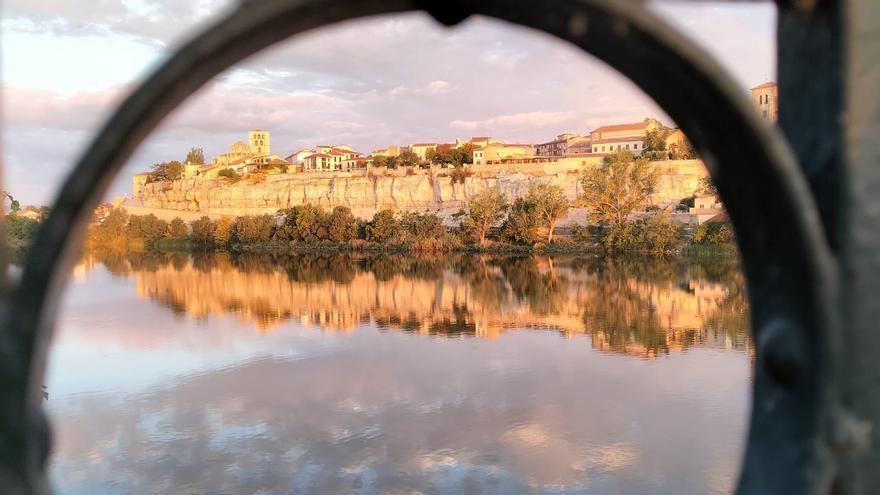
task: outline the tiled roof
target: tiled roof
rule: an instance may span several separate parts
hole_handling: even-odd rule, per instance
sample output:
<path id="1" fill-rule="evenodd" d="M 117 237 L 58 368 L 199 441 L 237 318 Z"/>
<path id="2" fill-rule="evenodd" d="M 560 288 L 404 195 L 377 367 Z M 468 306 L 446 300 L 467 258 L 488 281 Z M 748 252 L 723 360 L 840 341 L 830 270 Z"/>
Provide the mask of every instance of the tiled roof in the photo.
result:
<path id="1" fill-rule="evenodd" d="M 316 153 L 305 157 L 305 159 L 316 158 L 316 157 L 321 158 L 331 158 L 331 155 L 330 155 L 323 153 Z"/>
<path id="2" fill-rule="evenodd" d="M 774 82 L 766 82 L 764 83 L 759 85 L 752 88 L 750 89 L 754 90 L 768 88 L 775 87 L 778 85 Z"/>
<path id="3" fill-rule="evenodd" d="M 416 143 L 411 145 L 413 147 L 422 147 L 433 146 L 437 146 L 437 144 L 435 143 Z"/>
<path id="4" fill-rule="evenodd" d="M 594 140 L 590 143 L 593 145 L 611 143 L 632 142 L 640 142 L 644 140 L 644 137 L 633 136 L 629 137 L 611 138 Z"/>
<path id="5" fill-rule="evenodd" d="M 644 130 L 647 126 L 647 122 L 638 122 L 640 123 L 621 124 L 602 126 L 592 131 L 593 133 L 600 132 L 625 131 L 632 130 Z"/>

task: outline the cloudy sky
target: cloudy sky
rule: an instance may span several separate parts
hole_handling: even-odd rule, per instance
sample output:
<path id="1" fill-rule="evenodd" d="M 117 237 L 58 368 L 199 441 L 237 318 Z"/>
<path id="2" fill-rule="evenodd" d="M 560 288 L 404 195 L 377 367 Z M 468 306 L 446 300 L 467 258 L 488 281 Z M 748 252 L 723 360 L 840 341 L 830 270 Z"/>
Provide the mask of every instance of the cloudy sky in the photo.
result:
<path id="1" fill-rule="evenodd" d="M 345 143 L 366 152 L 378 147 L 424 141 L 446 142 L 475 135 L 490 135 L 514 142 L 541 142 L 563 132 L 585 133 L 600 124 L 639 120 L 650 115 L 669 121 L 655 105 L 622 76 L 564 43 L 547 36 L 485 18 L 473 18 L 452 29 L 441 27 L 425 14 L 372 18 L 330 27 L 278 45 L 222 75 L 185 104 L 146 141 L 117 180 L 110 195 L 127 194 L 130 174 L 161 160 L 182 159 L 191 146 L 203 147 L 210 160 L 252 128 L 271 130 L 272 151 L 283 156 L 306 145 Z M 64 176 L 112 108 L 183 39 L 204 28 L 234 6 L 234 0 L 8 0 L 4 2 L 0 48 L 2 142 L 5 188 L 25 203 L 49 203 Z M 746 91 L 750 87 L 775 77 L 774 39 L 775 9 L 771 4 L 654 4 L 650 6 L 720 59 Z"/>

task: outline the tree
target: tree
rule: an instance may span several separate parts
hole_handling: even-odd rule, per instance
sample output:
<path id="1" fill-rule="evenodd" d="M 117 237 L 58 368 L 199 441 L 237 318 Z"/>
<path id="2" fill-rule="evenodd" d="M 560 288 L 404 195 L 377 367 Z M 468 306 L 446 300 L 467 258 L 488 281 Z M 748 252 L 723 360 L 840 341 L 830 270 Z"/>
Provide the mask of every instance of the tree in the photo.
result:
<path id="1" fill-rule="evenodd" d="M 540 228 L 540 219 L 535 209 L 535 205 L 524 198 L 517 198 L 512 205 L 505 221 L 501 228 L 502 237 L 511 242 L 522 244 L 532 245 L 536 243 L 541 239 Z"/>
<path id="2" fill-rule="evenodd" d="M 377 168 L 383 168 L 388 167 L 389 157 L 382 155 L 373 156 L 372 167 Z"/>
<path id="3" fill-rule="evenodd" d="M 175 217 L 170 223 L 168 233 L 170 237 L 178 239 L 183 238 L 187 236 L 188 232 L 187 226 L 181 218 Z"/>
<path id="4" fill-rule="evenodd" d="M 687 138 L 683 137 L 679 142 L 671 144 L 668 148 L 668 158 L 672 160 L 683 160 L 694 159 L 698 157 L 697 153 L 693 146 Z"/>
<path id="5" fill-rule="evenodd" d="M 183 173 L 184 169 L 183 165 L 178 161 L 169 161 L 171 162 L 166 162 L 154 164 L 149 177 L 150 182 L 163 181 L 170 181 L 179 179 Z"/>
<path id="6" fill-rule="evenodd" d="M 622 150 L 605 157 L 602 165 L 584 172 L 580 180 L 582 189 L 580 203 L 589 208 L 589 217 L 592 222 L 604 225 L 620 225 L 626 222 L 631 214 L 648 206 L 651 196 L 656 192 L 660 174 L 647 158 L 634 158 L 631 152 Z"/>
<path id="7" fill-rule="evenodd" d="M 190 223 L 191 231 L 190 238 L 195 242 L 203 245 L 207 245 L 212 243 L 214 239 L 214 231 L 216 227 L 216 223 L 206 216 L 204 216 Z"/>
<path id="8" fill-rule="evenodd" d="M 486 189 L 472 196 L 469 202 L 469 210 L 467 215 L 462 222 L 462 226 L 480 245 L 484 244 L 488 231 L 502 221 L 509 206 L 506 196 L 497 188 Z"/>
<path id="9" fill-rule="evenodd" d="M 644 140 L 644 144 L 642 152 L 642 156 L 650 160 L 658 160 L 666 158 L 666 137 L 669 130 L 661 128 L 647 132 Z"/>
<path id="10" fill-rule="evenodd" d="M 10 200 L 10 213 L 17 213 L 20 209 L 20 203 L 18 200 L 14 199 L 12 195 L 6 191 L 2 191 L 2 195 Z"/>
<path id="11" fill-rule="evenodd" d="M 418 155 L 414 152 L 410 150 L 403 150 L 396 158 L 396 165 L 403 167 L 413 167 L 418 165 L 420 161 Z"/>
<path id="12" fill-rule="evenodd" d="M 214 232 L 214 243 L 219 246 L 224 247 L 228 246 L 232 238 L 233 228 L 235 222 L 234 218 L 225 216 L 220 218 L 217 223 Z"/>
<path id="13" fill-rule="evenodd" d="M 33 219 L 13 214 L 9 214 L 5 220 L 4 226 L 7 247 L 15 249 L 20 249 L 29 246 L 39 226 L 39 222 Z"/>
<path id="14" fill-rule="evenodd" d="M 365 240 L 372 242 L 385 243 L 391 240 L 397 233 L 399 225 L 395 217 L 394 211 L 390 209 L 385 209 L 376 213 L 373 218 L 365 227 Z"/>
<path id="15" fill-rule="evenodd" d="M 187 153 L 185 161 L 193 164 L 203 165 L 205 162 L 204 152 L 202 148 L 191 148 L 191 150 Z"/>
<path id="16" fill-rule="evenodd" d="M 708 195 L 712 195 L 718 197 L 719 195 L 717 188 L 711 178 L 707 176 L 708 177 L 703 177 L 699 180 L 698 193 Z"/>
<path id="17" fill-rule="evenodd" d="M 570 206 L 569 200 L 565 197 L 563 189 L 560 186 L 547 184 L 538 184 L 530 187 L 526 198 L 528 202 L 533 204 L 535 212 L 543 223 L 548 228 L 547 243 L 551 242 L 553 237 L 553 232 L 558 221 L 568 213 Z"/>
<path id="18" fill-rule="evenodd" d="M 246 244 L 261 243 L 270 241 L 272 237 L 272 232 L 275 226 L 275 219 L 273 215 L 266 214 L 262 215 L 245 215 L 238 218 L 234 225 L 234 236 L 238 242 Z"/>
<path id="19" fill-rule="evenodd" d="M 349 241 L 354 237 L 355 231 L 356 220 L 349 208 L 344 206 L 336 206 L 326 220 L 327 224 L 326 229 L 329 240 L 340 243 Z"/>

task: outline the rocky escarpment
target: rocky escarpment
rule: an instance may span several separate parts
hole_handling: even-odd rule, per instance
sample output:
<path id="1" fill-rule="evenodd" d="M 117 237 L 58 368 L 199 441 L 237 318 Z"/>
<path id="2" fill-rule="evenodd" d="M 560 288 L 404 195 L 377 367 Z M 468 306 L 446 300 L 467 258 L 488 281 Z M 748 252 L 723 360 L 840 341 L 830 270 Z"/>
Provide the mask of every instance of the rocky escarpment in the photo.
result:
<path id="1" fill-rule="evenodd" d="M 329 209 L 339 205 L 349 207 L 358 216 L 369 217 L 376 211 L 386 208 L 436 213 L 447 218 L 466 207 L 469 197 L 482 190 L 496 187 L 513 199 L 524 195 L 531 184 L 548 183 L 560 186 L 571 200 L 577 198 L 580 192 L 579 177 L 584 167 L 546 165 L 505 166 L 472 166 L 470 176 L 455 182 L 448 169 L 432 169 L 406 172 L 401 170 L 342 173 L 305 173 L 269 175 L 262 182 L 254 183 L 244 180 L 232 184 L 223 179 L 206 179 L 198 178 L 148 184 L 135 193 L 147 208 L 207 213 L 221 215 L 238 215 L 268 213 L 302 204 L 316 204 Z M 701 162 L 700 161 L 656 162 L 663 172 L 660 190 L 655 199 L 657 203 L 668 203 L 693 194 L 706 172 Z"/>

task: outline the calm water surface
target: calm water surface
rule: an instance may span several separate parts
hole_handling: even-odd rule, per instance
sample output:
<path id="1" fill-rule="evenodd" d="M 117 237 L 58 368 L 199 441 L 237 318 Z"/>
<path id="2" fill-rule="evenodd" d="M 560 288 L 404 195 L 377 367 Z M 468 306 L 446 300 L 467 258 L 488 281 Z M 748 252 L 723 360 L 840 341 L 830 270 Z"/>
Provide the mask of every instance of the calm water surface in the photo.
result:
<path id="1" fill-rule="evenodd" d="M 54 423 L 56 439 L 50 472 L 57 492 L 69 494 L 136 493 L 442 493 L 655 494 L 728 493 L 734 484 L 745 436 L 752 357 L 743 279 L 735 261 L 723 259 L 705 263 L 557 258 L 354 256 L 313 257 L 141 254 L 84 257 L 69 288 L 51 356 L 46 406 Z"/>

